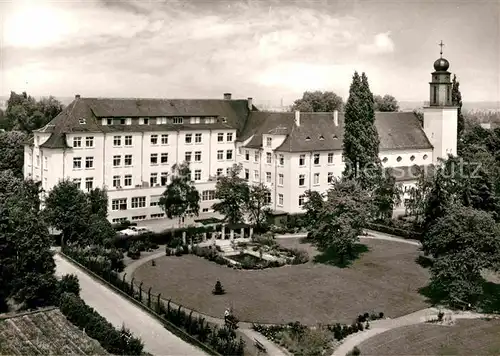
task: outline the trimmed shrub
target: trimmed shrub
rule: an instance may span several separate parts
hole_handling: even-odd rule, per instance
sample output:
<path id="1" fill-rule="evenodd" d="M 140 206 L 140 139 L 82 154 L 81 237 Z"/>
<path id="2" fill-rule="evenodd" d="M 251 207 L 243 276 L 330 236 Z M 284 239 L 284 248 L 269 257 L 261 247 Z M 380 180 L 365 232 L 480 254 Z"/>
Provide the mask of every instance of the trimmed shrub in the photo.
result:
<path id="1" fill-rule="evenodd" d="M 61 296 L 65 293 L 71 293 L 77 296 L 79 296 L 80 290 L 79 281 L 77 276 L 73 274 L 68 274 L 63 276 L 62 276 L 61 280 L 58 283 L 58 290 L 59 296 Z"/>
<path id="2" fill-rule="evenodd" d="M 97 340 L 101 345 L 105 349 L 112 354 L 119 355 L 141 355 L 143 350 L 143 345 L 140 339 L 133 337 L 129 331 L 125 329 L 119 330 L 115 329 L 112 324 L 100 315 L 92 308 L 87 305 L 84 301 L 74 294 L 70 293 L 64 293 L 61 297 L 59 308 L 69 321 L 81 329 L 85 329 L 85 332 L 92 338 Z"/>
<path id="3" fill-rule="evenodd" d="M 215 295 L 221 295 L 225 294 L 225 290 L 224 290 L 220 281 L 218 279 L 217 281 L 212 292 Z"/>

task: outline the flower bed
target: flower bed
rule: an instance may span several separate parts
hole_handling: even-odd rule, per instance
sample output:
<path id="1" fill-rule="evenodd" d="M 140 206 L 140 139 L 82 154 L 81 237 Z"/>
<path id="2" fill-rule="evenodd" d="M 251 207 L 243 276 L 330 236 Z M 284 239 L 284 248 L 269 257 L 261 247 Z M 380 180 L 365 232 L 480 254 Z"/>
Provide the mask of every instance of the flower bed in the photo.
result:
<path id="1" fill-rule="evenodd" d="M 359 315 L 351 325 L 341 324 L 340 323 L 329 325 L 319 325 L 315 327 L 309 327 L 297 322 L 286 325 L 276 325 L 266 326 L 254 323 L 251 327 L 271 341 L 285 348 L 293 355 L 328 355 L 332 353 L 336 345 L 343 339 L 349 335 L 362 331 L 370 327 L 369 321 L 384 318 L 384 313 L 374 314 L 365 313 L 364 315 Z"/>
<path id="2" fill-rule="evenodd" d="M 166 255 L 175 255 L 179 256 L 190 252 L 198 256 L 221 265 L 223 265 L 238 269 L 261 269 L 281 267 L 285 265 L 293 265 L 305 263 L 309 261 L 309 257 L 306 251 L 295 249 L 289 249 L 280 247 L 276 244 L 271 245 L 257 241 L 256 242 L 236 244 L 236 248 L 240 250 L 240 255 L 224 256 L 222 252 L 216 247 L 211 246 L 205 247 L 194 246 L 190 251 L 188 248 L 181 247 L 171 248 L 167 247 L 166 251 Z M 244 251 L 248 249 L 259 252 L 259 257 Z M 266 254 L 271 256 L 272 259 L 265 258 Z"/>

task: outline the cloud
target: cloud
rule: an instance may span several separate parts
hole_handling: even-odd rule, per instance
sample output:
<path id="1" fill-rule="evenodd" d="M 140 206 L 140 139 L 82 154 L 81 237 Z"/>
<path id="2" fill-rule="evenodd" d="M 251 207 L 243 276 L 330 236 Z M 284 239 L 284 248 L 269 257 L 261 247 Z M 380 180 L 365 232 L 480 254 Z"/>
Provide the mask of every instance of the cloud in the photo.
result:
<path id="1" fill-rule="evenodd" d="M 374 54 L 379 54 L 390 53 L 394 52 L 395 45 L 393 41 L 390 37 L 390 32 L 383 32 L 385 33 L 380 33 L 374 36 L 372 43 L 366 44 L 361 44 L 357 47 L 361 53 Z"/>
<path id="2" fill-rule="evenodd" d="M 271 7 L 262 2 L 208 2 L 204 0 L 182 1 L 111 1 L 84 1 L 72 3 L 50 2 L 39 6 L 53 23 L 53 27 L 38 29 L 29 24 L 23 37 L 14 30 L 16 21 L 26 19 L 25 8 L 13 9 L 17 14 L 9 24 L 10 32 L 5 33 L 2 57 L 5 73 L 1 85 L 4 94 L 11 90 L 25 90 L 34 95 L 75 95 L 122 97 L 218 97 L 227 91 L 238 97 L 253 96 L 256 100 L 285 97 L 292 100 L 306 90 L 333 90 L 346 97 L 354 70 L 367 70 L 370 78 L 379 77 L 377 65 L 363 66 L 362 57 L 356 58 L 358 53 L 378 53 L 395 49 L 388 33 L 376 35 L 372 44 L 363 43 L 369 31 L 358 18 L 309 6 L 299 7 L 288 1 L 273 1 Z"/>

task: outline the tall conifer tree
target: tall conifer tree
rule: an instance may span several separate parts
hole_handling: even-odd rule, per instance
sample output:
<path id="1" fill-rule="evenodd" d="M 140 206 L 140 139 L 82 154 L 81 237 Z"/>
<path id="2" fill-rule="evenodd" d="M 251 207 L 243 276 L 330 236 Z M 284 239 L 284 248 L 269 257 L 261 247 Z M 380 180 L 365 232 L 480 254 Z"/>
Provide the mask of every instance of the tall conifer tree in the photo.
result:
<path id="1" fill-rule="evenodd" d="M 464 119 L 463 115 L 461 111 L 462 107 L 462 98 L 461 93 L 459 87 L 460 83 L 456 80 L 456 75 L 453 76 L 452 85 L 452 104 L 458 107 L 457 128 L 457 135 L 459 139 L 464 129 Z"/>
<path id="2" fill-rule="evenodd" d="M 344 118 L 345 116 L 343 148 L 343 153 L 346 166 L 344 174 L 347 178 L 352 178 L 356 177 L 360 182 L 363 188 L 371 189 L 374 182 L 376 182 L 381 172 L 381 164 L 378 156 L 379 152 L 379 139 L 375 124 L 374 99 L 369 87 L 368 80 L 364 72 L 361 76 L 355 71 L 350 89 L 349 97 L 346 104 Z"/>

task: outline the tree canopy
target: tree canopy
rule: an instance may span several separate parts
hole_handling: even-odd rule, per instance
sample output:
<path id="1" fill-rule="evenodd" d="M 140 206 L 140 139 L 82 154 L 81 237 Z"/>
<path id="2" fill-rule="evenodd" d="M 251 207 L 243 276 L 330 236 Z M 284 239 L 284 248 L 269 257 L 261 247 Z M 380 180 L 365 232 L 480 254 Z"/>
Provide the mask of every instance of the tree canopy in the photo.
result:
<path id="1" fill-rule="evenodd" d="M 459 204 L 455 204 L 447 210 L 447 214 L 437 219 L 435 223 L 430 228 L 423 243 L 423 251 L 436 258 L 431 268 L 432 277 L 431 282 L 433 289 L 452 300 L 457 299 L 468 302 L 475 303 L 482 293 L 482 280 L 481 272 L 484 268 L 498 270 L 500 266 L 500 228 L 489 213 L 469 207 L 465 207 Z"/>
<path id="2" fill-rule="evenodd" d="M 399 105 L 397 101 L 394 96 L 387 94 L 383 96 L 383 97 L 379 95 L 375 95 L 374 98 L 374 107 L 375 111 L 384 112 L 395 112 L 399 110 Z"/>
<path id="3" fill-rule="evenodd" d="M 6 299 L 10 297 L 25 308 L 33 308 L 53 304 L 57 282 L 54 275 L 55 265 L 50 247 L 50 238 L 45 220 L 41 218 L 39 197 L 41 192 L 40 184 L 29 180 L 24 181 L 16 176 L 10 171 L 0 171 L 0 286 L 0 309 L 6 310 Z"/>
<path id="4" fill-rule="evenodd" d="M 240 177 L 242 166 L 240 165 L 234 165 L 229 171 L 228 175 L 222 175 L 217 178 L 215 198 L 220 201 L 211 206 L 215 211 L 225 216 L 225 220 L 230 224 L 236 224 L 244 222 L 245 218 L 245 205 L 248 200 L 249 194 L 249 188 L 246 180 Z"/>
<path id="5" fill-rule="evenodd" d="M 200 208 L 199 204 L 200 200 L 200 196 L 191 178 L 191 171 L 189 166 L 189 162 L 184 162 L 180 164 L 175 164 L 172 168 L 172 173 L 173 173 L 171 181 L 167 186 L 162 196 L 160 197 L 159 204 L 166 214 L 169 219 L 178 218 L 179 222 L 187 215 L 193 215 L 198 216 Z"/>
<path id="6" fill-rule="evenodd" d="M 311 228 L 308 237 L 323 250 L 329 250 L 334 251 L 339 260 L 337 261 L 340 265 L 344 265 L 351 259 L 355 257 L 355 248 L 357 244 L 371 212 L 371 199 L 367 193 L 356 180 L 349 180 L 344 178 L 335 180 L 332 187 L 327 193 L 327 199 L 321 207 L 316 195 L 315 198 L 316 203 L 308 205 L 310 212 L 310 216 L 315 215 L 319 217 Z"/>
<path id="7" fill-rule="evenodd" d="M 292 112 L 298 110 L 302 112 L 332 112 L 336 110 L 341 111 L 343 106 L 343 102 L 342 98 L 333 92 L 329 91 L 322 92 L 322 91 L 307 91 L 303 93 L 303 97 L 294 101 L 294 103 L 291 108 Z"/>
<path id="8" fill-rule="evenodd" d="M 44 126 L 62 111 L 63 106 L 58 100 L 51 96 L 42 99 L 38 101 L 34 98 L 30 96 L 25 92 L 18 94 L 12 91 L 7 102 L 7 107 L 3 119 L 0 123 L 0 128 L 7 130 L 17 130 L 29 133 Z"/>
<path id="9" fill-rule="evenodd" d="M 0 171 L 8 169 L 12 170 L 16 176 L 21 177 L 23 176 L 24 154 L 24 142 L 27 137 L 25 133 L 18 131 L 7 131 L 5 132 L 0 132 Z"/>

